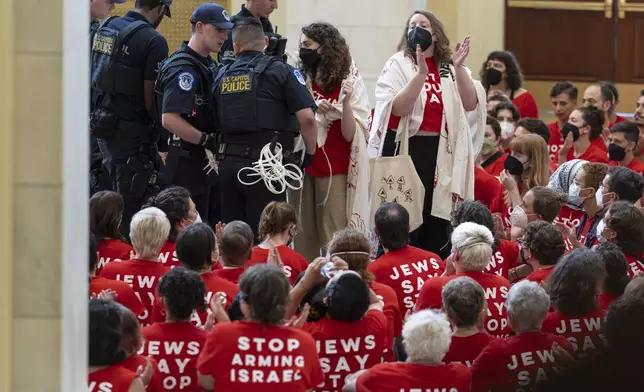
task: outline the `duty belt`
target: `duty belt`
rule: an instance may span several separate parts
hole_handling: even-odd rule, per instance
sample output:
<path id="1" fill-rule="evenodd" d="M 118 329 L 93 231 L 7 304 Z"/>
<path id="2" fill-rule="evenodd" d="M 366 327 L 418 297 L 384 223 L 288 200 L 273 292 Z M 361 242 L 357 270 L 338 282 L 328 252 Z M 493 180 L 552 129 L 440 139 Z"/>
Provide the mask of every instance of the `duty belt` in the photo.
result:
<path id="1" fill-rule="evenodd" d="M 243 158 L 254 160 L 258 160 L 260 158 L 261 152 L 264 146 L 260 147 L 256 147 L 238 144 L 221 143 L 218 148 L 217 157 L 218 159 L 222 159 L 228 156 Z M 292 151 L 288 150 L 282 152 L 283 158 L 287 158 L 292 155 Z"/>

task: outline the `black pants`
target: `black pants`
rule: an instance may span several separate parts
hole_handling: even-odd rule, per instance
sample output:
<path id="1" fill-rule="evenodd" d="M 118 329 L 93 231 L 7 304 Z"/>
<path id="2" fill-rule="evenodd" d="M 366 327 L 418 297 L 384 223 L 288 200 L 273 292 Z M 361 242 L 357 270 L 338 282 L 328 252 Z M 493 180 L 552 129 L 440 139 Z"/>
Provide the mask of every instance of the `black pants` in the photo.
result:
<path id="1" fill-rule="evenodd" d="M 130 225 L 132 218 L 141 208 L 146 201 L 158 191 L 158 189 L 148 188 L 143 195 L 137 195 L 133 193 L 131 187 L 135 172 L 133 168 L 126 164 L 116 164 L 112 172 L 113 189 L 122 196 L 124 204 L 122 220 L 120 230 L 123 235 L 129 240 Z"/>
<path id="2" fill-rule="evenodd" d="M 218 182 L 217 184 L 209 187 L 204 190 L 193 191 L 189 185 L 185 187 L 191 192 L 191 197 L 200 216 L 203 222 L 207 223 L 214 229 L 218 222 L 222 221 L 221 212 L 221 195 Z"/>
<path id="3" fill-rule="evenodd" d="M 447 257 L 451 251 L 448 234 L 449 222 L 431 215 L 436 167 L 439 137 L 427 136 L 415 136 L 409 139 L 409 153 L 422 183 L 425 188 L 425 194 L 423 210 L 423 224 L 418 228 L 410 233 L 410 245 L 436 253 L 443 259 Z M 383 156 L 393 156 L 396 150 L 395 132 L 388 130 L 383 148 Z"/>
<path id="4" fill-rule="evenodd" d="M 236 220 L 246 221 L 253 230 L 257 242 L 258 234 L 258 226 L 261 213 L 267 204 L 273 201 L 286 201 L 286 192 L 279 194 L 274 194 L 267 189 L 263 181 L 253 185 L 247 186 L 240 183 L 237 176 L 240 169 L 253 165 L 253 160 L 234 156 L 227 156 L 219 162 L 219 174 L 221 194 L 221 204 L 222 222 L 227 223 Z M 248 177 L 242 174 L 241 178 L 246 182 L 250 182 L 256 179 L 256 177 Z"/>

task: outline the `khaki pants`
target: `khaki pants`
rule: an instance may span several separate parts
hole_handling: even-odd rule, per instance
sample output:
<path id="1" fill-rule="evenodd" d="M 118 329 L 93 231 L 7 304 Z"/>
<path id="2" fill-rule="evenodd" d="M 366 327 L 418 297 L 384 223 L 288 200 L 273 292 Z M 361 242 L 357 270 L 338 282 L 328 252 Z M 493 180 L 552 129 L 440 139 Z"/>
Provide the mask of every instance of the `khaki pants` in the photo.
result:
<path id="1" fill-rule="evenodd" d="M 309 262 L 320 256 L 321 252 L 325 255 L 327 245 L 336 231 L 345 228 L 348 223 L 346 206 L 347 188 L 346 184 L 347 180 L 347 175 L 334 175 L 330 177 L 316 177 L 306 174 L 304 178 L 302 190 L 289 193 L 289 200 L 300 214 L 300 225 L 302 229 L 296 236 L 294 240 L 295 250 L 305 256 Z M 322 205 L 328 192 L 327 202 Z"/>

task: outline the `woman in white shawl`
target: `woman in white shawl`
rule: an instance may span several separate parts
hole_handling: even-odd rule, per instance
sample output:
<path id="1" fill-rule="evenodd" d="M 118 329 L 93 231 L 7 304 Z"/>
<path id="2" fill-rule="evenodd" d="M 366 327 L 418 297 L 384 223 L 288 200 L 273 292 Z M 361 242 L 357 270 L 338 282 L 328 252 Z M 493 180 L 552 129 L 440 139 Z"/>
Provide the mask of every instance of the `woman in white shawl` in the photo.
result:
<path id="1" fill-rule="evenodd" d="M 408 19 L 403 36 L 398 46 L 399 52 L 393 55 L 386 64 L 378 80 L 376 90 L 376 106 L 371 131 L 369 146 L 370 155 L 392 156 L 405 133 L 409 136 L 409 153 L 425 190 L 422 218 L 424 223 L 410 235 L 412 245 L 437 253 L 444 258 L 450 253 L 447 230 L 451 211 L 460 200 L 473 199 L 474 177 L 474 157 L 480 149 L 485 125 L 485 92 L 479 82 L 473 81 L 470 74 L 463 64 L 469 52 L 469 37 L 459 44 L 455 53 L 451 50 L 445 29 L 441 21 L 430 12 L 417 10 Z M 476 127 L 470 128 L 466 112 L 474 112 Z M 473 128 L 481 137 L 476 136 L 473 144 Z"/>
<path id="2" fill-rule="evenodd" d="M 331 239 L 335 231 L 351 226 L 365 233 L 368 220 L 368 156 L 366 150 L 367 131 L 370 115 L 370 106 L 366 88 L 351 57 L 348 45 L 338 30 L 330 23 L 319 22 L 303 27 L 300 42 L 300 60 L 298 65 L 307 82 L 318 107 L 316 114 L 318 125 L 318 147 L 310 165 L 306 167 L 303 188 L 290 197 L 291 202 L 300 207 L 302 230 L 295 239 L 295 249 L 309 260 L 319 256 Z"/>

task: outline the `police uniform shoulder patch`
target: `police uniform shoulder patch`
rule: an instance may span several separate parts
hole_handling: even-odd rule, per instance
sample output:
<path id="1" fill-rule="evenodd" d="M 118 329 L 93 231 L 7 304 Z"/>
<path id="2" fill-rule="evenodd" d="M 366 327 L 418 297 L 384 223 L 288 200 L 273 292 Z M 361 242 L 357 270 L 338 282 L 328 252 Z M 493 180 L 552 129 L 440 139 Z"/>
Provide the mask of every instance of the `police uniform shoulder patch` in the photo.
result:
<path id="1" fill-rule="evenodd" d="M 180 88 L 184 91 L 191 91 L 194 85 L 194 77 L 191 73 L 187 72 L 182 72 L 178 77 L 178 83 Z"/>
<path id="2" fill-rule="evenodd" d="M 294 68 L 293 73 L 297 79 L 300 83 L 301 84 L 305 86 L 306 85 L 306 81 L 300 70 Z"/>

